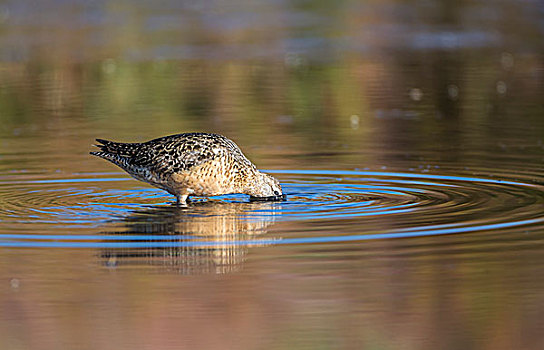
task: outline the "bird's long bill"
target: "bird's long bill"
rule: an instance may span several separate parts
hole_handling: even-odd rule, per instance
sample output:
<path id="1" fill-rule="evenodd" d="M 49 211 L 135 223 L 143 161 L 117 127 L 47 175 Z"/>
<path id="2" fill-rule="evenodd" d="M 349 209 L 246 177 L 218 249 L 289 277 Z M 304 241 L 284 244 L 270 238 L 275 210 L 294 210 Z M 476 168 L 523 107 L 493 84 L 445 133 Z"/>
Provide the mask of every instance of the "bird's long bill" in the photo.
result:
<path id="1" fill-rule="evenodd" d="M 256 201 L 285 201 L 287 197 L 286 194 L 281 194 L 283 195 L 274 196 L 262 197 L 258 197 L 250 196 L 250 200 L 251 202 Z"/>

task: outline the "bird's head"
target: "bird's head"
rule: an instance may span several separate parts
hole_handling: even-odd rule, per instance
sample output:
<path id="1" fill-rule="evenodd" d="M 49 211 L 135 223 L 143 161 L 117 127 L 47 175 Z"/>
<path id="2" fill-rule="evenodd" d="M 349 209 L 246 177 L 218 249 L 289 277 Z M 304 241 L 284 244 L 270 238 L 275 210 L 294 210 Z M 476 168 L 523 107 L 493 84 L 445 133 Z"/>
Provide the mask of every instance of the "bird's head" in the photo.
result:
<path id="1" fill-rule="evenodd" d="M 285 194 L 284 196 L 281 186 L 278 180 L 273 177 L 269 175 L 264 173 L 258 172 L 255 177 L 255 178 L 249 181 L 248 186 L 245 193 L 251 195 L 251 200 L 285 200 Z"/>

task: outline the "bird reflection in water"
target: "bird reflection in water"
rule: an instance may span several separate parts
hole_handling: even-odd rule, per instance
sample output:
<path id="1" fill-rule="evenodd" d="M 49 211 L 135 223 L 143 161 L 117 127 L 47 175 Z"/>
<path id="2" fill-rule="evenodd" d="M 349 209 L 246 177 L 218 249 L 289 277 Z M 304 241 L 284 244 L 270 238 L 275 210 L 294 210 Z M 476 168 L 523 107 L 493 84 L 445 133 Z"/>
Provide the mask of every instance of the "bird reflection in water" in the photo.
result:
<path id="1" fill-rule="evenodd" d="M 109 267 L 148 267 L 185 274 L 226 273 L 240 269 L 250 246 L 260 245 L 258 236 L 265 234 L 281 213 L 280 203 L 274 202 L 232 202 L 208 200 L 209 201 L 195 202 L 185 207 L 173 206 L 158 206 L 134 211 L 122 220 L 126 230 L 115 232 L 107 232 L 108 235 L 138 235 L 137 239 L 122 242 L 137 242 L 144 245 L 138 247 L 116 248 L 102 248 L 100 256 L 104 264 Z M 156 243 L 160 242 L 160 248 Z"/>

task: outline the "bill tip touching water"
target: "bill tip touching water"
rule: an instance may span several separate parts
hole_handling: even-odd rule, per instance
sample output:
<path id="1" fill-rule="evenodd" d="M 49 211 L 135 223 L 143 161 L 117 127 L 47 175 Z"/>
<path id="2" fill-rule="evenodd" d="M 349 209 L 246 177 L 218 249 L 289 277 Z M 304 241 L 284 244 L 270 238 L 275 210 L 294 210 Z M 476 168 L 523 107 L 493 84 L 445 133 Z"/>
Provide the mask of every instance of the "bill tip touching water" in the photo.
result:
<path id="1" fill-rule="evenodd" d="M 98 139 L 96 146 L 101 150 L 89 153 L 114 163 L 136 179 L 162 189 L 175 196 L 178 204 L 185 204 L 189 196 L 211 196 L 238 193 L 250 195 L 250 200 L 255 201 L 285 200 L 287 195 L 283 194 L 280 182 L 270 175 L 262 172 L 247 158 L 233 141 L 219 134 L 201 133 L 183 133 L 163 137 L 140 143 L 124 143 Z"/>

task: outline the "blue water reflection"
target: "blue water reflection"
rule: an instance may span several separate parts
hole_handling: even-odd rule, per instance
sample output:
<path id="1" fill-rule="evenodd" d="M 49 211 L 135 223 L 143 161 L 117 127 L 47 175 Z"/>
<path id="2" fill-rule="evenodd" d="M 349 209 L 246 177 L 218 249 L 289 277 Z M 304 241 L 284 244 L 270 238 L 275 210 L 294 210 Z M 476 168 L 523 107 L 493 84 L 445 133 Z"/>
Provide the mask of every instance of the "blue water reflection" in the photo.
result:
<path id="1" fill-rule="evenodd" d="M 541 185 L 506 179 L 433 174 L 361 171 L 303 170 L 271 171 L 282 179 L 288 198 L 286 202 L 250 203 L 244 195 L 219 196 L 211 199 L 198 199 L 186 207 L 176 207 L 163 192 L 153 189 L 121 190 L 75 189 L 70 186 L 78 182 L 85 184 L 97 180 L 102 183 L 123 181 L 127 178 L 94 178 L 85 177 L 74 179 L 34 180 L 26 182 L 32 188 L 24 196 L 44 198 L 52 191 L 38 186 L 66 184 L 66 188 L 55 189 L 52 194 L 60 204 L 26 208 L 34 214 L 20 218 L 21 208 L 12 211 L 9 216 L 15 221 L 28 224 L 45 223 L 59 227 L 59 231 L 91 224 L 102 232 L 95 234 L 18 234 L 5 232 L 0 235 L 0 245 L 8 247 L 129 248 L 252 246 L 325 243 L 448 235 L 491 230 L 502 230 L 526 226 L 542 225 L 544 214 L 535 208 L 544 200 L 544 192 Z M 314 226 L 328 220 L 336 220 L 336 225 L 354 220 L 360 221 L 360 233 L 332 235 L 324 231 L 309 237 L 304 236 L 304 232 L 271 237 L 263 236 L 271 225 L 281 222 L 299 222 Z M 20 186 L 26 183 L 7 181 L 2 186 Z M 518 212 L 508 203 L 513 200 L 518 203 Z M 88 200 L 89 203 L 72 203 L 70 197 L 75 197 L 77 202 Z M 118 223 L 123 223 L 125 230 L 114 229 Z M 255 230 L 260 233 L 258 237 L 247 237 Z M 141 201 L 158 201 L 154 204 L 140 204 Z"/>

